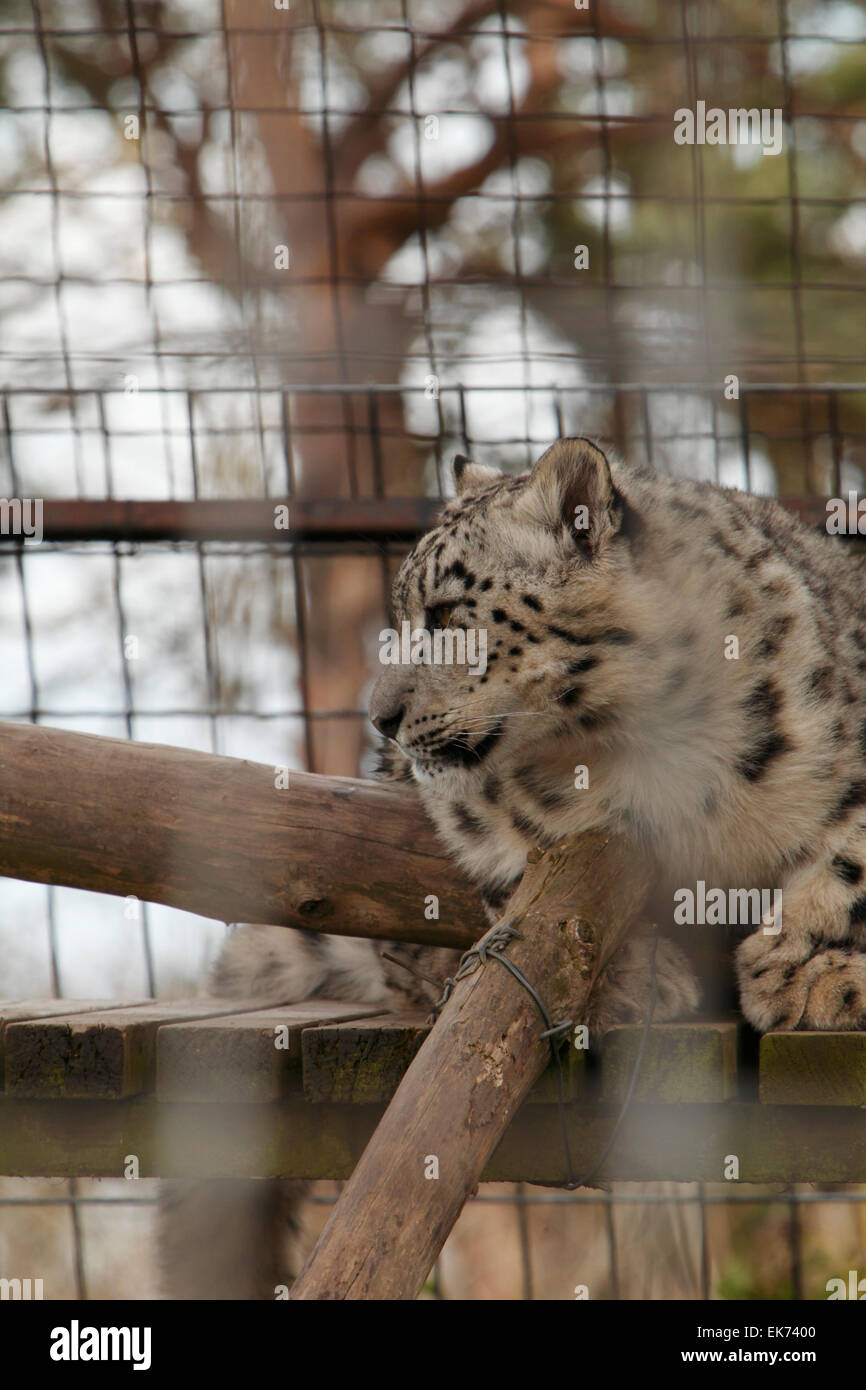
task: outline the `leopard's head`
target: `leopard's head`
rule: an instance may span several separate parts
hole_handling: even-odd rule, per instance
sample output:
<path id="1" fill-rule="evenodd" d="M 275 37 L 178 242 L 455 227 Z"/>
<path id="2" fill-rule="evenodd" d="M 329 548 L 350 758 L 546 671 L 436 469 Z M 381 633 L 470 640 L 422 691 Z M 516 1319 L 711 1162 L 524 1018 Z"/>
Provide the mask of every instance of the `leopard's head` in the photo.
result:
<path id="1" fill-rule="evenodd" d="M 619 667 L 637 637 L 628 625 L 621 596 L 623 575 L 631 564 L 630 540 L 637 525 L 636 516 L 614 482 L 606 455 L 588 439 L 557 441 L 526 475 L 512 476 L 457 456 L 453 466 L 457 497 L 446 506 L 439 525 L 425 536 L 401 566 L 393 586 L 393 630 L 379 654 L 384 666 L 370 698 L 370 721 L 408 760 L 420 784 L 460 784 L 491 771 L 518 751 L 525 757 L 563 731 L 602 735 L 616 708 Z M 417 665 L 406 659 L 412 650 L 403 637 L 413 638 Z M 460 663 L 462 633 L 468 659 Z M 419 633 L 430 633 L 429 652 Z"/>

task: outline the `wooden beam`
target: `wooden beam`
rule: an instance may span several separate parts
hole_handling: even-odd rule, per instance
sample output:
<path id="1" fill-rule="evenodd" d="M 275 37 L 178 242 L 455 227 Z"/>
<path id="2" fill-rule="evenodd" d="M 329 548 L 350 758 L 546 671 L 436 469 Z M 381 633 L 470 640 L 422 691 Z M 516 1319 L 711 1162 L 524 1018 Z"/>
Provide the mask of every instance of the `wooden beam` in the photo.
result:
<path id="1" fill-rule="evenodd" d="M 0 875 L 159 902 L 222 921 L 285 925 L 333 933 L 465 948 L 478 938 L 486 924 L 475 890 L 444 852 L 413 788 L 290 772 L 287 787 L 276 789 L 277 771 L 272 766 L 181 749 L 0 721 Z M 423 907 L 428 894 L 439 897 L 439 920 L 427 921 Z"/>
<path id="2" fill-rule="evenodd" d="M 381 1104 L 312 1105 L 294 1094 L 271 1104 L 167 1102 L 144 1096 L 112 1100 L 14 1100 L 0 1095 L 0 1174 L 33 1177 L 121 1177 L 126 1154 L 139 1155 L 141 1177 L 190 1178 L 349 1178 L 384 1111 Z M 725 1155 L 736 1154 L 740 1160 L 740 1180 L 745 1183 L 866 1182 L 866 1124 L 861 1106 L 761 1105 L 755 1102 L 732 1101 L 706 1105 L 637 1103 L 630 1106 L 613 1148 L 598 1171 L 597 1182 L 626 1181 L 724 1182 Z M 562 1120 L 555 1104 L 526 1104 L 515 1117 L 481 1173 L 481 1181 L 559 1184 L 563 1178 Z M 594 1104 L 567 1106 L 566 1123 L 574 1165 L 580 1174 L 594 1168 L 611 1135 L 620 1107 Z"/>
<path id="3" fill-rule="evenodd" d="M 275 497 L 267 499 L 242 498 L 185 500 L 43 499 L 42 536 L 45 541 L 118 541 L 148 543 L 166 541 L 269 541 L 283 544 L 296 541 L 335 542 L 400 542 L 409 544 L 431 527 L 443 504 L 441 498 L 298 499 Z M 288 509 L 288 527 L 281 516 L 279 527 L 275 524 L 278 509 Z M 20 538 L 0 533 L 0 542 L 20 544 Z"/>
<path id="4" fill-rule="evenodd" d="M 547 1063 L 550 1051 L 537 1005 L 523 985 L 502 964 L 491 961 L 458 982 L 439 1019 L 416 1055 L 290 1295 L 296 1300 L 415 1299 L 462 1208 L 506 1128 Z M 542 856 L 534 853 L 501 923 L 519 933 L 505 948 L 506 959 L 523 972 L 554 1019 L 586 1023 L 589 991 L 645 899 L 650 876 L 633 849 L 597 832 L 565 842 Z"/>
<path id="5" fill-rule="evenodd" d="M 410 545 L 434 524 L 444 502 L 440 498 L 293 499 L 289 497 L 266 498 L 218 498 L 185 500 L 43 499 L 42 539 L 54 542 L 86 542 L 99 541 L 149 543 L 172 541 L 239 541 L 345 543 L 392 543 Z M 777 500 L 808 526 L 826 529 L 826 499 L 813 496 L 785 496 Z M 22 537 L 0 532 L 0 545 L 20 546 Z M 276 508 L 288 508 L 288 525 L 275 526 Z"/>

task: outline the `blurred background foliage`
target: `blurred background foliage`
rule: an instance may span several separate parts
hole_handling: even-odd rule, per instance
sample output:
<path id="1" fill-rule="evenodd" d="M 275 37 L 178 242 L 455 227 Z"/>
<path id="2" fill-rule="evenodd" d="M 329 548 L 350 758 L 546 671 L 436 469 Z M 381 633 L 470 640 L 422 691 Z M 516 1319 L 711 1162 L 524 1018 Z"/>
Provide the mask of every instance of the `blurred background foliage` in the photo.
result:
<path id="1" fill-rule="evenodd" d="M 468 427 L 478 456 L 522 469 L 559 429 L 598 434 L 639 456 L 642 430 L 659 436 L 655 465 L 784 493 L 832 492 L 837 475 L 854 486 L 862 476 L 866 394 L 752 394 L 745 409 L 723 397 L 724 377 L 802 386 L 862 381 L 866 248 L 866 13 L 860 3 L 787 0 L 761 8 L 738 0 L 606 0 L 581 10 L 567 0 L 295 0 L 288 7 L 213 0 L 7 0 L 0 43 L 0 92 L 7 106 L 0 258 L 6 277 L 0 316 L 65 336 L 67 365 L 56 384 L 107 384 L 126 354 L 164 385 L 394 383 L 502 381 L 510 401 L 470 399 Z M 454 395 L 420 406 L 398 393 L 382 399 L 375 460 L 360 399 L 312 396 L 293 405 L 298 495 L 330 497 L 372 493 L 379 469 L 386 493 L 434 492 L 442 481 L 443 445 L 466 427 Z M 318 709 L 355 707 L 367 658 L 359 643 L 381 606 L 381 582 L 372 565 L 306 561 L 299 570 L 310 612 L 309 700 Z M 758 107 L 784 112 L 784 150 L 774 157 L 755 146 L 679 146 L 673 140 L 674 112 L 699 100 L 720 108 Z M 75 335 L 91 317 L 94 273 L 125 331 L 110 362 L 75 361 Z M 309 753 L 317 770 L 347 772 L 357 767 L 363 740 L 352 722 L 319 721 Z M 241 447 L 221 461 L 212 449 L 203 464 L 212 492 L 243 492 L 252 451 Z M 520 395 L 524 385 L 589 383 L 611 391 L 567 398 L 559 417 Z M 16 357 L 13 374 L 46 376 L 39 340 L 30 358 Z M 619 388 L 632 381 L 671 385 L 671 394 L 642 399 Z M 41 190 L 39 218 L 26 215 L 26 190 Z M 140 139 L 123 139 L 127 115 L 140 115 Z M 746 431 L 758 462 L 746 473 L 741 436 Z M 275 246 L 289 247 L 290 270 L 274 269 Z M 574 269 L 576 246 L 588 247 L 588 268 Z M 834 429 L 847 438 L 843 458 L 832 444 Z M 490 427 L 498 409 L 509 428 Z"/>

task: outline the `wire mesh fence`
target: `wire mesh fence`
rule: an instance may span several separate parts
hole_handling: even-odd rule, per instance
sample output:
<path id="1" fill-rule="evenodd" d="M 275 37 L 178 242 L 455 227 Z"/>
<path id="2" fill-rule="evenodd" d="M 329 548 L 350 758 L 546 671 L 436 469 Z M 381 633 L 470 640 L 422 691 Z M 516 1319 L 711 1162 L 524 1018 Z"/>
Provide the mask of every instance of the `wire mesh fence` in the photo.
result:
<path id="1" fill-rule="evenodd" d="M 860 6 L 783 0 L 758 12 L 740 2 L 385 0 L 243 4 L 238 0 L 9 0 L 0 21 L 5 186 L 0 208 L 0 495 L 43 500 L 41 544 L 0 531 L 0 717 L 171 743 L 344 775 L 371 768 L 364 702 L 393 568 L 447 491 L 453 452 L 520 471 L 558 434 L 590 434 L 659 470 L 780 496 L 813 525 L 824 520 L 824 499 L 862 486 L 866 459 L 864 106 L 866 25 Z M 142 905 L 134 951 L 122 902 L 6 880 L 0 916 L 6 996 L 166 995 L 188 991 L 214 957 L 226 928 Z M 600 1204 L 605 1216 L 609 1290 L 620 1289 L 612 1209 L 625 1194 L 559 1196 L 523 1189 L 502 1195 L 518 1212 L 523 1295 L 532 1296 L 532 1248 L 524 1212 L 534 1203 Z M 795 1191 L 761 1197 L 786 1206 L 790 1296 L 803 1296 L 801 1213 L 821 1202 L 862 1203 L 862 1194 Z M 71 1211 L 76 1291 L 88 1292 L 80 1210 L 104 1198 L 72 1186 L 63 1196 L 5 1194 L 0 1203 L 51 1202 Z M 700 1294 L 714 1293 L 706 1210 L 754 1200 L 698 1187 L 681 1199 L 700 1210 Z M 739 141 L 709 138 L 707 111 L 769 113 Z M 681 113 L 704 111 L 703 138 L 680 143 Z M 273 503 L 288 500 L 290 529 L 274 532 Z"/>

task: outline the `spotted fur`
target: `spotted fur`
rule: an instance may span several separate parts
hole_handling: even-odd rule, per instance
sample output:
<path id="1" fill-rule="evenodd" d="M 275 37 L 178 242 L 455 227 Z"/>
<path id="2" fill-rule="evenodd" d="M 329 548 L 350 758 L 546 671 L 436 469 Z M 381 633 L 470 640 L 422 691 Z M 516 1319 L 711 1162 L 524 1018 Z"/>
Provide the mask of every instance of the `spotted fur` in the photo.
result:
<path id="1" fill-rule="evenodd" d="M 836 542 L 809 532 L 774 501 L 677 479 L 613 461 L 587 440 L 561 440 L 526 475 L 511 477 L 466 463 L 458 471 L 458 496 L 405 562 L 394 584 L 394 620 L 421 626 L 448 609 L 451 624 L 486 628 L 490 660 L 482 678 L 456 666 L 391 667 L 379 678 L 370 706 L 374 722 L 386 722 L 394 760 L 405 760 L 445 841 L 495 909 L 522 871 L 529 848 L 593 826 L 609 826 L 648 849 L 658 864 L 659 904 L 670 903 L 675 886 L 781 888 L 784 926 L 777 937 L 755 930 L 738 949 L 737 970 L 743 1011 L 756 1028 L 866 1028 L 866 757 L 866 608 L 861 571 Z M 596 1004 L 596 1026 L 639 1015 L 646 1004 L 645 970 L 631 999 L 614 969 Z M 685 1012 L 696 1003 L 695 985 L 677 952 L 665 956 L 666 1011 Z M 577 766 L 588 768 L 589 788 L 574 789 Z M 590 523 L 576 531 L 575 509 L 584 506 Z"/>

